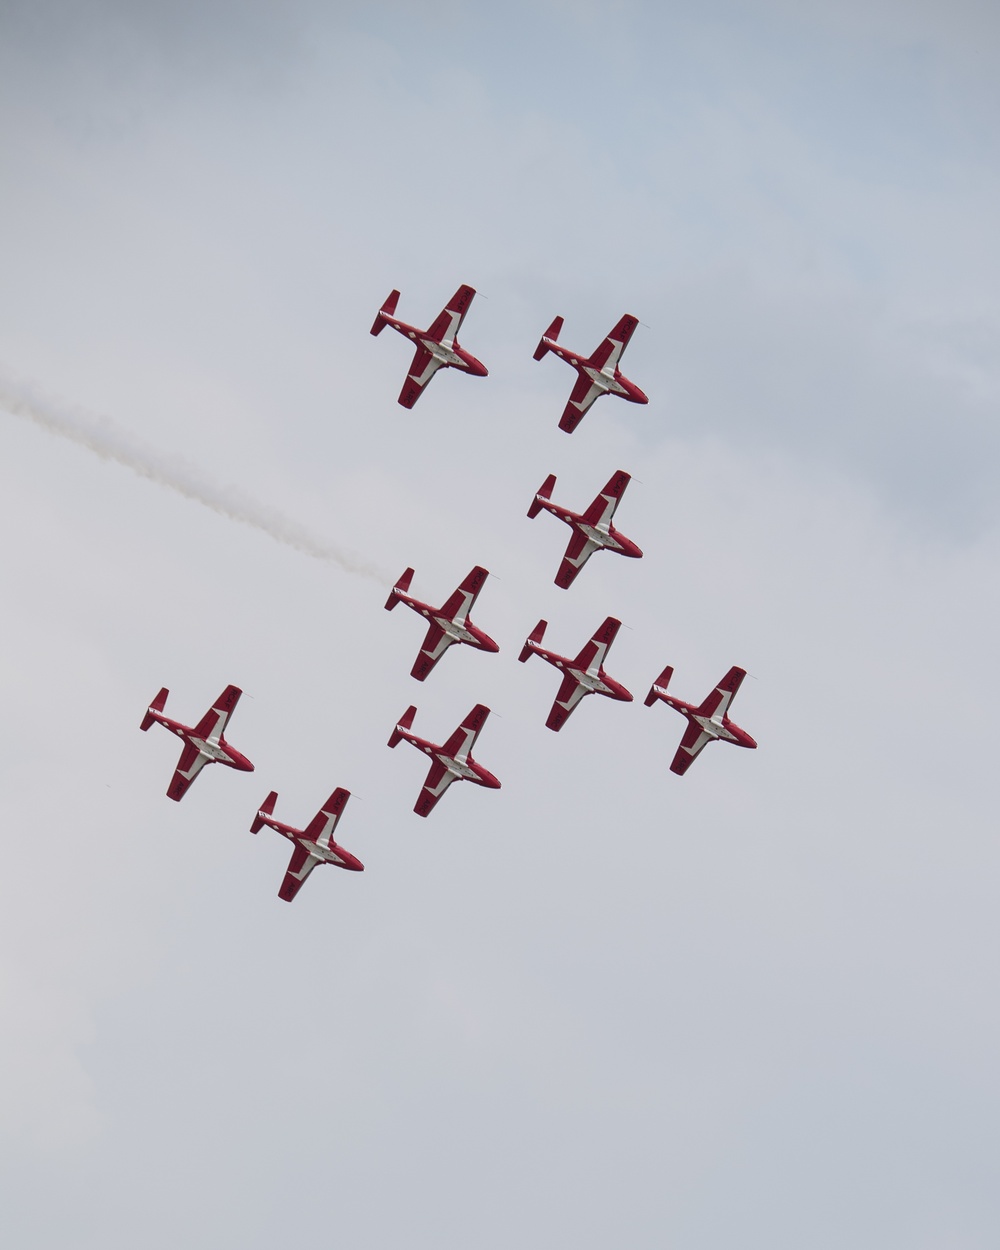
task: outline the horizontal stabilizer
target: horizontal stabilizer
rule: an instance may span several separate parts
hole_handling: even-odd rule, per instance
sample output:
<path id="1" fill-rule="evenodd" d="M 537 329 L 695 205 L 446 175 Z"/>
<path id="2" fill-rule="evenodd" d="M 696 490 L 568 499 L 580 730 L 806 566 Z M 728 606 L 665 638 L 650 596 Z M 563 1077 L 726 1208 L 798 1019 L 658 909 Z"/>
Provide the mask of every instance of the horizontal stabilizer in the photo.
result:
<path id="1" fill-rule="evenodd" d="M 644 701 L 646 707 L 652 706 L 657 698 L 656 689 L 665 690 L 670 682 L 674 671 L 672 666 L 667 666 L 653 684 Z"/>
<path id="2" fill-rule="evenodd" d="M 150 704 L 141 724 L 141 730 L 146 731 L 156 722 L 156 718 L 153 713 L 163 711 L 169 692 L 168 688 L 162 688 Z"/>
<path id="3" fill-rule="evenodd" d="M 393 290 L 382 306 L 379 313 L 376 318 L 370 332 L 373 336 L 377 336 L 386 325 L 385 317 L 390 317 L 394 315 L 400 294 L 399 290 Z"/>
<path id="4" fill-rule="evenodd" d="M 530 519 L 536 517 L 542 508 L 542 500 L 550 500 L 556 481 L 556 475 L 550 474 L 537 492 L 528 511 L 527 515 Z"/>
<path id="5" fill-rule="evenodd" d="M 251 826 L 251 832 L 255 834 L 267 823 L 266 818 L 272 816 L 278 795 L 272 790 L 262 804 Z"/>
<path id="6" fill-rule="evenodd" d="M 537 361 L 541 360 L 550 349 L 545 340 L 556 341 L 563 327 L 563 317 L 556 317 L 545 332 L 540 341 L 533 354 L 533 358 Z"/>
<path id="7" fill-rule="evenodd" d="M 547 625 L 546 620 L 540 620 L 535 628 L 529 636 L 518 658 L 520 662 L 526 662 L 532 652 L 532 648 L 531 644 L 540 644 L 544 635 Z"/>
<path id="8" fill-rule="evenodd" d="M 398 595 L 395 592 L 407 593 L 409 589 L 414 573 L 414 569 L 408 567 L 397 581 L 385 604 L 385 609 L 391 611 L 399 601 Z"/>
<path id="9" fill-rule="evenodd" d="M 391 747 L 395 747 L 403 738 L 402 732 L 411 728 L 417 709 L 415 706 L 411 705 L 406 711 L 397 723 L 396 727 L 390 737 L 388 744 Z"/>

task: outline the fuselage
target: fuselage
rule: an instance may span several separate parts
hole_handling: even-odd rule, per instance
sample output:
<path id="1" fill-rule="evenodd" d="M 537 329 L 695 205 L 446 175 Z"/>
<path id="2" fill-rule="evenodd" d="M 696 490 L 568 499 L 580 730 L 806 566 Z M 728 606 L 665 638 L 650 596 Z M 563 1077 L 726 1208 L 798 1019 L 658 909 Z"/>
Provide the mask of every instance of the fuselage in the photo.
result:
<path id="1" fill-rule="evenodd" d="M 304 832 L 269 818 L 264 822 L 270 827 L 290 841 L 306 850 L 312 857 L 323 862 L 331 863 L 352 871 L 363 871 L 364 867 L 358 859 L 345 849 L 331 840 L 330 845 L 324 845 L 304 836 Z"/>
<path id="2" fill-rule="evenodd" d="M 600 669 L 595 673 L 576 667 L 576 661 L 550 652 L 534 644 L 531 648 L 555 667 L 563 671 L 589 692 L 596 692 L 621 701 L 634 701 L 630 692 Z"/>
<path id="3" fill-rule="evenodd" d="M 548 349 L 575 369 L 581 377 L 585 377 L 603 392 L 621 395 L 631 402 L 644 404 L 648 403 L 648 397 L 629 379 L 615 367 L 597 368 L 589 364 L 589 359 L 566 349 L 557 342 L 543 337 L 543 342 Z"/>
<path id="4" fill-rule="evenodd" d="M 489 651 L 499 651 L 499 646 L 491 639 L 468 621 L 463 625 L 448 617 L 440 614 L 440 610 L 412 598 L 397 589 L 396 596 L 414 610 L 438 626 L 453 641 L 467 644 Z"/>
<path id="5" fill-rule="evenodd" d="M 488 376 L 488 371 L 482 363 L 459 345 L 456 339 L 439 341 L 429 337 L 426 332 L 383 313 L 383 318 L 386 323 L 398 332 L 421 346 L 445 367 L 456 367 L 477 376 Z"/>
<path id="6" fill-rule="evenodd" d="M 491 788 L 501 788 L 501 783 L 487 770 L 468 756 L 464 761 L 446 754 L 441 745 L 431 743 L 401 730 L 401 736 L 426 754 L 434 759 L 456 778 L 473 782 Z"/>
<path id="7" fill-rule="evenodd" d="M 748 733 L 725 716 L 706 716 L 698 714 L 698 708 L 663 692 L 658 687 L 654 687 L 660 699 L 686 717 L 690 723 L 697 725 L 699 729 L 713 739 L 731 742 L 736 745 L 752 749 L 757 748 L 757 743 Z"/>
<path id="8" fill-rule="evenodd" d="M 197 735 L 194 729 L 158 715 L 156 719 L 173 733 L 198 751 L 200 755 L 213 762 L 221 762 L 240 771 L 254 771 L 254 767 L 250 761 L 238 751 L 227 743 L 224 738 L 203 738 Z"/>

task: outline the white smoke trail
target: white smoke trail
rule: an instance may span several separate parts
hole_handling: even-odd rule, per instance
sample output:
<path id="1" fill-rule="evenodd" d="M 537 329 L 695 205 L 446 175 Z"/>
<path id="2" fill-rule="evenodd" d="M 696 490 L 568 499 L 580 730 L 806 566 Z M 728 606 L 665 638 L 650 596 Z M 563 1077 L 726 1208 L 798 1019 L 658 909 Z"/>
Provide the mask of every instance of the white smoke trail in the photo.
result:
<path id="1" fill-rule="evenodd" d="M 0 379 L 0 407 L 49 431 L 83 446 L 104 460 L 120 464 L 141 476 L 197 502 L 230 519 L 262 531 L 277 541 L 319 560 L 329 561 L 348 573 L 380 581 L 386 580 L 384 573 L 335 546 L 317 537 L 293 521 L 233 487 L 219 487 L 205 479 L 194 466 L 181 459 L 168 457 L 143 444 L 128 432 L 107 419 L 49 399 L 42 400 L 24 388 Z"/>

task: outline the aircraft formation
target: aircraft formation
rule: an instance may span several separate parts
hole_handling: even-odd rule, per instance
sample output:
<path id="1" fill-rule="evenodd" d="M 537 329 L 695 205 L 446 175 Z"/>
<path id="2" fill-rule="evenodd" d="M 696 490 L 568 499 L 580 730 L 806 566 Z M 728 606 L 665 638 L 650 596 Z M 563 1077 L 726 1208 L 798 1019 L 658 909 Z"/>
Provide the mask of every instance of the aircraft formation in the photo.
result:
<path id="1" fill-rule="evenodd" d="M 459 344 L 457 337 L 476 291 L 463 284 L 426 331 L 395 318 L 400 292 L 394 289 L 380 309 L 369 333 L 376 337 L 387 325 L 412 342 L 415 352 L 397 401 L 412 410 L 437 371 L 451 367 L 478 377 L 489 376 L 486 367 Z M 537 490 L 526 515 L 533 519 L 544 510 L 569 526 L 572 535 L 554 578 L 555 586 L 569 590 L 594 552 L 605 550 L 639 560 L 642 550 L 613 526 L 613 518 L 632 477 L 618 469 L 588 507 L 578 514 L 552 501 L 557 478 L 551 473 Z M 416 570 L 408 567 L 391 589 L 384 609 L 391 611 L 401 602 L 426 621 L 427 630 L 409 675 L 424 682 L 451 646 L 459 643 L 490 654 L 501 651 L 497 643 L 471 621 L 471 613 L 490 573 L 477 564 L 438 609 L 409 594 Z M 569 364 L 579 375 L 558 424 L 571 435 L 597 399 L 609 394 L 644 405 L 648 397 L 620 371 L 619 362 L 637 326 L 637 318 L 625 314 L 589 357 L 573 352 L 558 342 L 564 319 L 556 316 L 541 338 L 533 356 L 539 362 L 550 352 Z M 562 679 L 544 725 L 557 733 L 587 695 L 598 694 L 620 702 L 634 702 L 632 693 L 605 671 L 604 662 L 623 622 L 609 615 L 573 658 L 541 646 L 549 622 L 541 619 L 526 639 L 517 659 L 524 664 L 535 654 L 559 671 Z M 407 742 L 430 759 L 430 767 L 412 811 L 427 818 L 454 781 L 467 781 L 492 790 L 502 783 L 471 755 L 491 710 L 479 702 L 443 743 L 434 743 L 411 732 L 418 708 L 411 704 L 393 727 L 387 746 Z M 224 733 L 243 691 L 230 684 L 194 727 L 166 717 L 164 710 L 169 691 L 162 688 L 147 708 L 140 727 L 144 731 L 159 723 L 180 739 L 184 746 L 166 793 L 179 802 L 205 766 L 216 762 L 238 771 L 253 772 L 255 766 L 225 740 Z M 292 902 L 316 865 L 329 864 L 357 873 L 365 867 L 333 838 L 351 792 L 338 787 L 303 830 L 274 818 L 277 793 L 271 790 L 252 819 L 251 833 L 270 828 L 293 843 L 292 855 L 277 895 Z M 666 691 L 675 670 L 668 665 L 653 682 L 644 701 L 646 707 L 662 701 L 688 720 L 669 770 L 682 777 L 709 742 L 721 741 L 753 750 L 758 743 L 729 717 L 729 708 L 747 672 L 734 665 L 699 705 L 687 703 Z"/>

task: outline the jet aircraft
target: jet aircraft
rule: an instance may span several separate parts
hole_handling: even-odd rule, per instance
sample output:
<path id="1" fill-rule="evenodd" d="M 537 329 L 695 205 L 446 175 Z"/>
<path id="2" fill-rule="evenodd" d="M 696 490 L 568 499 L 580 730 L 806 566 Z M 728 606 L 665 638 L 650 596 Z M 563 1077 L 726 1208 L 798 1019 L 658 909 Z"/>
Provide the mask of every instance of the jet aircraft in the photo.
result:
<path id="1" fill-rule="evenodd" d="M 429 620 L 428 631 L 410 674 L 420 682 L 425 679 L 452 643 L 463 643 L 488 652 L 499 652 L 499 646 L 469 620 L 469 615 L 489 573 L 485 568 L 476 565 L 442 607 L 435 608 L 407 595 L 414 572 L 413 568 L 407 568 L 393 588 L 384 607 L 390 612 L 400 601 Z"/>
<path id="2" fill-rule="evenodd" d="M 537 654 L 565 674 L 546 722 L 546 727 L 558 732 L 581 700 L 588 694 L 598 693 L 619 701 L 631 702 L 634 696 L 623 686 L 605 673 L 602 664 L 622 622 L 609 616 L 574 660 L 543 649 L 540 644 L 547 625 L 547 621 L 541 620 L 528 638 L 518 658 L 525 663 L 531 654 Z"/>
<path id="3" fill-rule="evenodd" d="M 716 740 L 726 741 L 745 748 L 755 749 L 758 745 L 753 738 L 728 718 L 728 709 L 746 674 L 742 668 L 733 667 L 699 706 L 689 705 L 666 692 L 674 670 L 668 665 L 652 685 L 644 701 L 646 706 L 652 706 L 657 699 L 661 700 L 684 715 L 689 723 L 669 769 L 677 775 L 684 775 L 693 761 L 709 742 Z"/>
<path id="4" fill-rule="evenodd" d="M 606 549 L 634 558 L 641 558 L 643 553 L 638 546 L 615 529 L 612 524 L 614 513 L 631 478 L 625 471 L 617 471 L 583 514 L 571 512 L 551 502 L 551 494 L 556 482 L 556 475 L 550 475 L 538 490 L 527 514 L 531 519 L 544 509 L 571 526 L 573 533 L 554 581 L 557 586 L 568 589 L 586 562 L 595 551 Z"/>
<path id="5" fill-rule="evenodd" d="M 491 710 L 479 703 L 473 709 L 444 745 L 433 744 L 409 732 L 417 709 L 413 706 L 409 707 L 398 722 L 387 744 L 393 748 L 403 739 L 432 757 L 432 764 L 413 810 L 416 814 L 426 817 L 454 781 L 466 780 L 488 788 L 500 789 L 501 784 L 495 777 L 472 758 L 471 751 Z"/>
<path id="6" fill-rule="evenodd" d="M 223 732 L 243 692 L 239 688 L 229 685 L 195 727 L 186 726 L 163 715 L 163 709 L 169 693 L 167 688 L 161 689 L 148 708 L 140 727 L 145 732 L 155 723 L 161 724 L 185 742 L 178 764 L 166 793 L 173 800 L 180 801 L 194 780 L 205 765 L 217 762 L 241 771 L 254 771 L 254 765 L 225 741 Z"/>
<path id="7" fill-rule="evenodd" d="M 393 290 L 379 311 L 370 332 L 375 337 L 388 325 L 416 343 L 416 351 L 398 400 L 399 405 L 411 410 L 438 368 L 454 367 L 477 376 L 487 376 L 488 371 L 478 360 L 458 344 L 457 335 L 476 291 L 471 286 L 462 285 L 429 328 L 423 331 L 397 319 L 394 315 L 400 294 L 399 290 Z"/>
<path id="8" fill-rule="evenodd" d="M 563 327 L 563 317 L 556 317 L 540 340 L 532 357 L 538 362 L 550 351 L 571 365 L 579 376 L 559 423 L 559 428 L 571 434 L 596 399 L 607 393 L 619 395 L 633 403 L 648 404 L 648 398 L 638 387 L 620 372 L 618 363 L 638 323 L 635 317 L 625 314 L 588 359 L 557 343 L 557 338 Z"/>
<path id="9" fill-rule="evenodd" d="M 352 871 L 364 871 L 364 865 L 353 855 L 334 841 L 333 835 L 350 795 L 346 789 L 337 788 L 304 830 L 298 830 L 272 817 L 278 793 L 271 791 L 263 802 L 251 826 L 251 832 L 255 834 L 265 825 L 275 830 L 293 843 L 293 852 L 278 895 L 282 899 L 291 903 L 315 866 L 326 863 Z"/>

